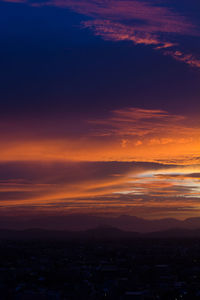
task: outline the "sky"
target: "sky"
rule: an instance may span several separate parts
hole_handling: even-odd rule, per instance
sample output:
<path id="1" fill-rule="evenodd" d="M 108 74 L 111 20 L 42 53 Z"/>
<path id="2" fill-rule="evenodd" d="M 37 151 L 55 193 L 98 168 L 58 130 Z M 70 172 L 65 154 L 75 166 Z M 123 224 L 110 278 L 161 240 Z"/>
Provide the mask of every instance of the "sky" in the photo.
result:
<path id="1" fill-rule="evenodd" d="M 158 218 L 174 218 L 181 219 L 200 216 L 200 43 L 200 2 L 195 0 L 41 0 L 0 0 L 0 181 L 0 215 L 17 217 L 45 215 L 90 214 L 116 216 L 124 214 L 151 219 Z"/>

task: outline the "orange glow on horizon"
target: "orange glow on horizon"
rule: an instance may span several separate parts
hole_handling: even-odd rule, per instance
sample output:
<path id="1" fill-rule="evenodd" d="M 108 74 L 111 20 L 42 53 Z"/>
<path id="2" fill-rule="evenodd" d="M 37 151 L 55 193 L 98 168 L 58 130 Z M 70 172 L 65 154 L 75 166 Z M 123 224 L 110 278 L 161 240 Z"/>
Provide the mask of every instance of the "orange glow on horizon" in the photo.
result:
<path id="1" fill-rule="evenodd" d="M 11 209 L 16 210 L 20 209 L 47 210 L 59 210 L 69 212 L 90 211 L 97 212 L 102 210 L 115 212 L 119 211 L 140 211 L 143 215 L 147 209 L 160 210 L 171 209 L 171 215 L 181 206 L 183 210 L 182 214 L 187 215 L 188 211 L 200 209 L 198 202 L 200 197 L 199 178 L 200 169 L 199 164 L 200 138 L 200 128 L 188 126 L 188 119 L 182 116 L 172 115 L 160 110 L 148 110 L 131 108 L 113 112 L 108 118 L 87 121 L 90 127 L 88 134 L 75 137 L 70 137 L 63 135 L 63 138 L 31 138 L 31 131 L 29 139 L 19 139 L 12 136 L 12 143 L 10 139 L 4 140 L 0 137 L 2 144 L 0 151 L 0 163 L 6 166 L 18 163 L 22 166 L 18 174 L 23 174 L 25 166 L 32 164 L 28 170 L 28 177 L 32 171 L 39 177 L 36 181 L 31 179 L 27 182 L 24 174 L 17 180 L 13 179 L 0 182 L 1 207 L 4 211 Z M 48 171 L 48 165 L 55 164 L 55 170 Z M 44 166 L 45 174 L 40 176 L 40 166 Z M 69 171 L 63 173 L 62 169 L 70 165 Z M 97 161 L 100 165 L 92 167 Z M 141 166 L 137 167 L 137 163 L 142 164 Z M 76 179 L 81 175 L 80 179 Z"/>
<path id="2" fill-rule="evenodd" d="M 131 108 L 114 112 L 107 119 L 91 120 L 87 121 L 90 127 L 90 131 L 86 134 L 71 138 L 64 134 L 62 138 L 32 138 L 27 136 L 23 139 L 16 138 L 10 133 L 10 140 L 0 136 L 1 143 L 0 154 L 0 161 L 94 161 L 133 161 L 160 162 L 170 164 L 195 164 L 199 162 L 200 144 L 200 128 L 197 126 L 189 127 L 190 120 L 182 116 L 175 115 L 171 115 L 164 111 L 154 110 L 148 110 Z"/>

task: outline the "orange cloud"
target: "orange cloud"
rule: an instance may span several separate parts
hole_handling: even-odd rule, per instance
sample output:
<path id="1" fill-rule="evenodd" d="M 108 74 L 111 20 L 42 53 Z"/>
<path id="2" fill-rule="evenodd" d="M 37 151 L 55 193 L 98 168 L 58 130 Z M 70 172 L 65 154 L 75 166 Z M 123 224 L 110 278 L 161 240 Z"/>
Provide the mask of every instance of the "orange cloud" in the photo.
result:
<path id="1" fill-rule="evenodd" d="M 75 211 L 78 212 L 82 210 L 88 212 L 88 210 L 96 211 L 103 210 L 118 211 L 119 208 L 134 212 L 136 207 L 157 208 L 163 209 L 171 207 L 175 212 L 179 206 L 184 207 L 197 208 L 200 195 L 199 186 L 199 175 L 200 171 L 198 166 L 188 167 L 171 167 L 166 165 L 167 161 L 159 165 L 150 163 L 120 162 L 109 162 L 110 157 L 105 154 L 106 162 L 91 162 L 100 158 L 100 153 L 96 153 L 96 150 L 90 150 L 88 155 L 82 149 L 76 152 L 72 151 L 71 156 L 69 151 L 68 159 L 73 156 L 74 162 L 68 162 L 64 157 L 65 153 L 62 153 L 62 148 L 54 148 L 54 155 L 52 157 L 39 147 L 38 156 L 33 156 L 36 151 L 32 145 L 32 153 L 28 148 L 24 150 L 20 157 L 13 157 L 10 163 L 1 163 L 0 186 L 0 204 L 3 209 L 18 209 L 26 207 L 33 207 L 36 209 L 59 210 L 69 212 Z M 150 122 L 169 117 L 167 113 L 160 111 L 149 111 L 141 110 L 141 116 L 137 115 L 136 119 Z M 81 163 L 74 160 L 81 158 L 81 151 L 83 151 L 82 155 L 87 161 Z M 125 112 L 120 112 L 120 118 L 124 121 Z M 148 162 L 149 148 L 144 159 Z M 132 120 L 130 112 L 128 112 L 128 121 Z M 120 145 L 119 148 L 126 152 L 128 150 Z M 50 148 L 51 144 L 46 144 L 46 151 Z M 89 145 L 87 145 L 88 149 L 92 141 L 88 140 Z M 120 155 L 113 152 L 113 156 Z M 39 157 L 39 163 L 35 160 Z M 177 119 L 183 120 L 182 116 Z M 25 155 L 27 150 L 29 156 Z M 152 118 L 155 113 L 155 120 Z M 113 148 L 113 143 L 109 146 Z M 185 160 L 181 162 L 185 165 Z M 133 115 L 137 112 L 134 110 Z M 60 156 L 56 156 L 60 152 Z"/>
<path id="2" fill-rule="evenodd" d="M 151 110 L 135 108 L 128 108 L 112 111 L 108 117 L 94 120 L 85 120 L 87 130 L 80 131 L 73 137 L 70 132 L 73 130 L 73 123 L 66 124 L 66 130 L 62 130 L 62 134 L 58 137 L 51 136 L 51 127 L 48 123 L 48 128 L 44 129 L 44 133 L 39 129 L 30 126 L 28 130 L 20 124 L 21 137 L 13 135 L 13 123 L 10 129 L 7 126 L 7 132 L 0 135 L 1 144 L 0 153 L 0 161 L 146 161 L 163 162 L 161 163 L 195 164 L 199 161 L 200 139 L 200 130 L 199 126 L 194 124 L 194 121 L 183 116 L 171 114 L 161 110 Z M 14 126 L 17 128 L 18 124 Z"/>
<path id="3" fill-rule="evenodd" d="M 73 130 L 73 122 L 69 122 L 58 137 L 51 135 L 51 128 L 50 124 L 42 131 L 37 127 L 11 123 L 10 128 L 7 121 L 6 135 L 4 131 L 5 123 L 0 124 L 0 140 L 1 144 L 0 153 L 0 207 L 4 212 L 26 210 L 56 212 L 90 212 L 137 213 L 144 217 L 148 210 L 149 216 L 153 216 L 154 212 L 167 215 L 178 215 L 180 208 L 185 217 L 188 214 L 193 215 L 199 211 L 199 172 L 200 129 L 198 123 L 185 116 L 172 114 L 162 110 L 131 108 L 111 111 L 106 117 L 93 120 L 81 120 L 80 127 L 85 123 L 84 131 L 77 130 L 77 134 L 73 136 L 69 133 Z M 20 137 L 13 133 L 13 126 L 20 129 Z"/>
<path id="4" fill-rule="evenodd" d="M 133 213 L 140 211 L 140 216 L 144 216 L 145 212 L 149 212 L 149 217 L 152 217 L 154 211 L 158 211 L 166 216 L 172 214 L 178 215 L 178 211 L 182 211 L 184 215 L 191 214 L 192 208 L 196 214 L 199 209 L 199 204 L 200 190 L 195 178 L 199 176 L 199 167 L 173 167 L 155 164 L 141 163 L 119 163 L 115 162 L 99 163 L 32 163 L 11 163 L 1 164 L 0 178 L 4 178 L 0 183 L 0 205 L 1 211 L 7 212 L 11 211 L 15 212 L 26 210 L 29 214 L 33 212 L 45 211 L 50 213 L 61 212 L 69 213 L 74 212 L 91 212 L 96 213 L 100 212 L 121 213 Z M 174 177 L 175 172 L 180 175 L 184 174 L 184 179 Z M 12 179 L 5 179 L 8 175 L 8 170 Z"/>

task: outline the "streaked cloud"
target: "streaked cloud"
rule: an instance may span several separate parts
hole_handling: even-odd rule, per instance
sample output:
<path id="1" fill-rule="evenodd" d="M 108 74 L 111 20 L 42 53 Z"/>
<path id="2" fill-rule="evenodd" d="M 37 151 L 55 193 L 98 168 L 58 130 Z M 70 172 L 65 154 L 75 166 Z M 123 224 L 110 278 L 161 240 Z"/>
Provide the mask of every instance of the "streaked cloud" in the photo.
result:
<path id="1" fill-rule="evenodd" d="M 80 117 L 78 129 L 76 119 L 74 122 L 65 120 L 65 127 L 63 127 L 63 122 L 57 122 L 56 130 L 51 122 L 44 123 L 41 121 L 40 126 L 29 124 L 27 120 L 25 127 L 23 121 L 0 123 L 0 138 L 1 142 L 0 157 L 0 161 L 45 161 L 43 162 L 53 161 L 136 161 L 169 163 L 174 164 L 197 164 L 199 160 L 200 142 L 200 132 L 198 121 L 185 116 L 169 113 L 167 111 L 135 108 L 132 107 L 113 111 L 103 117 L 94 120 L 91 118 Z M 13 134 L 13 125 L 19 134 Z M 72 131 L 77 133 L 72 135 Z"/>
<path id="2" fill-rule="evenodd" d="M 163 110 L 132 108 L 113 110 L 105 117 L 93 120 L 87 119 L 81 121 L 80 126 L 86 122 L 87 132 L 78 130 L 77 135 L 73 137 L 61 128 L 60 138 L 56 138 L 57 132 L 51 135 L 43 127 L 43 131 L 33 127 L 23 127 L 20 123 L 21 133 L 21 138 L 12 134 L 13 122 L 9 131 L 7 126 L 7 135 L 0 136 L 2 146 L 0 150 L 0 208 L 6 213 L 17 211 L 45 211 L 49 213 L 60 212 L 70 213 L 75 212 L 95 213 L 104 212 L 117 214 L 122 213 L 138 214 L 145 217 L 148 211 L 149 216 L 155 216 L 157 212 L 166 216 L 177 215 L 180 211 L 181 217 L 198 214 L 199 210 L 199 199 L 200 195 L 199 180 L 200 169 L 199 164 L 199 154 L 200 146 L 198 122 L 181 115 L 173 114 Z M 73 131 L 73 124 L 70 120 L 68 125 Z"/>
<path id="3" fill-rule="evenodd" d="M 137 27 L 109 21 L 101 21 L 91 21 L 85 22 L 85 26 L 90 28 L 94 31 L 96 35 L 100 35 L 105 39 L 115 41 L 130 41 L 137 45 L 141 45 L 152 46 L 155 50 L 160 51 L 165 55 L 168 55 L 179 61 L 183 62 L 193 67 L 200 68 L 200 59 L 193 54 L 185 52 L 184 50 L 180 51 L 180 46 L 177 40 L 174 38 L 170 42 L 170 38 L 166 39 L 162 37 L 163 35 L 159 34 L 159 26 L 157 29 L 153 27 L 153 28 L 147 26 L 143 27 Z M 167 34 L 176 32 L 178 34 L 183 34 L 183 32 L 176 30 L 173 32 L 170 28 L 166 30 L 169 30 Z M 161 26 L 160 32 L 164 33 Z"/>
<path id="4" fill-rule="evenodd" d="M 126 213 L 152 216 L 156 214 L 168 216 L 183 216 L 199 214 L 200 182 L 200 170 L 199 166 L 200 158 L 200 130 L 199 121 L 187 116 L 170 112 L 160 109 L 147 109 L 135 107 L 127 107 L 113 110 L 97 117 L 80 115 L 76 119 L 66 114 L 62 121 L 58 117 L 53 120 L 47 116 L 42 116 L 37 123 L 26 116 L 26 120 L 19 120 L 8 117 L 0 120 L 0 207 L 2 211 L 12 214 L 18 211 L 34 212 L 45 211 L 53 213 L 57 211 L 66 213 L 77 212 Z M 81 27 L 90 29 L 97 35 L 108 41 L 119 42 L 127 41 L 139 46 L 145 46 L 193 67 L 200 67 L 199 56 L 188 49 L 182 42 L 184 38 L 191 37 L 199 40 L 199 32 L 197 27 L 187 18 L 173 8 L 156 1 L 88 0 L 54 0 L 46 1 L 8 0 L 3 2 L 22 3 L 36 7 L 49 6 L 72 10 L 85 16 L 87 20 L 82 23 Z"/>
<path id="5" fill-rule="evenodd" d="M 153 161 L 157 160 L 164 162 L 165 160 L 169 163 L 171 159 L 180 163 L 191 163 L 194 159 L 194 164 L 198 162 L 198 154 L 200 147 L 200 141 L 199 137 L 200 131 L 198 123 L 194 124 L 194 120 L 181 115 L 171 114 L 162 110 L 149 110 L 137 108 L 128 108 L 126 109 L 116 110 L 111 113 L 109 117 L 102 119 L 91 121 L 94 126 L 91 129 L 91 135 L 98 136 L 106 139 L 121 140 L 121 144 L 123 149 L 123 153 L 129 154 L 132 153 L 134 159 L 139 159 L 139 154 L 141 160 L 145 157 L 147 161 L 150 156 Z"/>
<path id="6" fill-rule="evenodd" d="M 0 204 L 1 212 L 9 215 L 21 213 L 31 214 L 45 212 L 48 214 L 62 213 L 95 213 L 120 214 L 124 213 L 135 214 L 142 216 L 154 217 L 158 213 L 162 216 L 172 216 L 185 217 L 192 214 L 198 213 L 200 208 L 199 203 L 200 192 L 196 179 L 196 175 L 199 176 L 199 166 L 194 167 L 190 166 L 185 167 L 174 165 L 174 166 L 151 163 L 134 163 L 129 162 L 125 163 L 115 162 L 94 162 L 74 163 L 70 162 L 60 163 L 46 163 L 42 162 L 33 163 L 11 162 L 9 163 L 1 163 L 0 178 Z M 185 178 L 172 177 L 177 173 Z"/>
<path id="7" fill-rule="evenodd" d="M 199 28 L 188 18 L 174 9 L 172 6 L 163 5 L 156 1 L 120 0 L 112 0 L 108 1 L 104 0 L 82 0 L 58 0 L 40 1 L 18 0 L 5 0 L 4 2 L 26 3 L 32 6 L 38 7 L 43 6 L 53 6 L 61 8 L 67 8 L 84 15 L 88 16 L 90 20 L 84 22 L 83 26 L 92 29 L 95 34 L 98 35 L 107 40 L 116 41 L 130 41 L 137 45 L 143 45 L 150 46 L 154 49 L 172 57 L 176 60 L 183 62 L 193 67 L 200 68 L 200 61 L 199 54 L 192 53 L 183 46 L 179 37 L 184 36 L 195 36 L 199 39 Z"/>

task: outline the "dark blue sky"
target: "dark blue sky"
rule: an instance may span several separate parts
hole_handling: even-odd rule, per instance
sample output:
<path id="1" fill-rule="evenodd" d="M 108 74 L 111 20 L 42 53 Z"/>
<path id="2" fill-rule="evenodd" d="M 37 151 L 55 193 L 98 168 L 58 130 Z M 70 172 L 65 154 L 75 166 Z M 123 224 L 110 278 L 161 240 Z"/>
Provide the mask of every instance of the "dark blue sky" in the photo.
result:
<path id="1" fill-rule="evenodd" d="M 74 12 L 69 9 L 50 7 L 32 7 L 26 4 L 18 4 L 0 2 L 0 63 L 1 67 L 0 74 L 1 85 L 0 96 L 2 100 L 1 109 L 1 114 L 40 114 L 56 112 L 61 114 L 67 110 L 75 113 L 79 110 L 85 113 L 103 113 L 114 108 L 133 106 L 149 108 L 160 108 L 175 111 L 193 111 L 193 106 L 199 110 L 200 78 L 200 71 L 153 50 L 151 46 L 140 45 L 134 46 L 131 41 L 124 41 L 118 42 L 106 40 L 99 36 L 95 36 L 89 28 L 83 28 L 82 22 L 90 18 Z M 183 47 L 189 43 L 189 49 L 195 48 L 195 52 L 200 53 L 200 38 L 188 37 L 181 37 Z M 180 9 L 191 8 L 192 16 L 196 17 L 198 4 L 189 4 L 185 1 L 183 5 L 175 5 Z"/>

